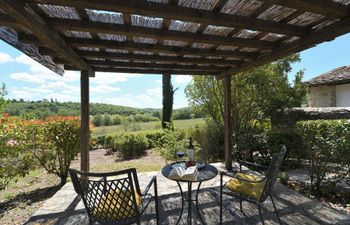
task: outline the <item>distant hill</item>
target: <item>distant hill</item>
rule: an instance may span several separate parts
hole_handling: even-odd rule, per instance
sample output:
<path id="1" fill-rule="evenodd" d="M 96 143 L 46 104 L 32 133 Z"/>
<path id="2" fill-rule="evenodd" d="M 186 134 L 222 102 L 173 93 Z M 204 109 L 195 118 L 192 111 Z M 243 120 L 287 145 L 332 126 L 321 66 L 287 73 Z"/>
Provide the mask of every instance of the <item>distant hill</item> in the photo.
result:
<path id="1" fill-rule="evenodd" d="M 57 115 L 70 116 L 80 116 L 80 103 L 74 102 L 21 102 L 17 101 L 17 102 L 12 101 L 6 107 L 5 111 L 11 115 L 18 116 L 29 114 L 34 116 L 38 118 L 45 118 L 49 116 Z M 148 110 L 116 105 L 99 103 L 90 103 L 90 115 L 105 114 L 117 114 L 125 116 L 140 114 L 150 113 L 153 111 Z"/>
<path id="2" fill-rule="evenodd" d="M 49 116 L 59 115 L 66 116 L 80 116 L 80 103 L 74 102 L 61 102 L 49 101 L 31 102 L 11 100 L 4 111 L 11 115 L 16 116 L 26 116 L 38 118 L 46 118 Z M 109 104 L 99 103 L 90 103 L 90 115 L 93 116 L 99 114 L 108 114 L 113 115 L 130 116 L 144 114 L 148 114 L 160 118 L 161 113 L 161 109 L 155 109 L 149 108 L 143 109 Z M 194 112 L 191 107 L 183 108 L 174 110 L 173 117 L 175 119 L 184 119 L 197 118 L 202 117 L 202 113 Z"/>

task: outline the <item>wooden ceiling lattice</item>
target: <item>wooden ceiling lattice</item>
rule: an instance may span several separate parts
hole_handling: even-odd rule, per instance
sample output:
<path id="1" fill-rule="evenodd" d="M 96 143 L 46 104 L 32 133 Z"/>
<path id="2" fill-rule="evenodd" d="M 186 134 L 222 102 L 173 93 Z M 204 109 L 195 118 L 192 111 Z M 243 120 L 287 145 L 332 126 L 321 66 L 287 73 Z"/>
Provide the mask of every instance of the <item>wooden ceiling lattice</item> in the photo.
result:
<path id="1" fill-rule="evenodd" d="M 22 51 L 57 73 L 62 74 L 64 69 L 94 71 L 115 72 L 204 75 L 215 75 L 222 77 L 242 72 L 314 46 L 325 41 L 331 40 L 350 31 L 350 0 L 171 0 L 40 0 L 0 0 L 0 38 Z"/>

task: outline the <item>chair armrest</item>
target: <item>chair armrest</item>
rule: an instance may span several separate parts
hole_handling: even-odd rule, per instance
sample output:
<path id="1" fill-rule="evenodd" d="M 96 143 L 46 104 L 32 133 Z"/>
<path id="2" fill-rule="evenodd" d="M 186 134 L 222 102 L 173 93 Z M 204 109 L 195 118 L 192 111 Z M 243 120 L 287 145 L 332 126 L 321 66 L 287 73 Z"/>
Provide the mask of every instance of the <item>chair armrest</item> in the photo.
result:
<path id="1" fill-rule="evenodd" d="M 245 161 L 239 160 L 238 162 L 240 166 L 240 172 L 241 170 L 241 166 L 243 165 L 248 167 L 251 166 L 265 170 L 269 169 L 268 168 L 268 166 L 264 166 L 256 163 Z"/>
<path id="2" fill-rule="evenodd" d="M 234 178 L 238 180 L 250 183 L 259 183 L 263 182 L 266 178 L 267 177 L 263 177 L 261 180 L 255 181 L 244 179 L 235 175 L 235 174 L 228 173 L 223 171 L 224 172 L 220 172 L 221 176 L 225 176 L 224 175 L 229 177 Z"/>
<path id="3" fill-rule="evenodd" d="M 147 194 L 153 183 L 154 185 L 156 181 L 156 176 L 153 176 L 152 178 L 144 190 L 141 194 L 143 196 Z"/>

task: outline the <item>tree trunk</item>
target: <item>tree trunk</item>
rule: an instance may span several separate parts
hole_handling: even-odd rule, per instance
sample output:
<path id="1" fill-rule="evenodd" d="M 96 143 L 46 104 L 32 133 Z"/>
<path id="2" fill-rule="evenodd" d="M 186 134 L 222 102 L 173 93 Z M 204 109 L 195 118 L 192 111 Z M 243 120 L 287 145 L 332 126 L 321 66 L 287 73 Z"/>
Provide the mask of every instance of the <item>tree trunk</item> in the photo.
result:
<path id="1" fill-rule="evenodd" d="M 162 77 L 163 98 L 163 102 L 162 119 L 162 129 L 171 128 L 171 121 L 173 106 L 173 96 L 175 91 L 171 82 L 171 75 L 169 74 L 163 74 Z"/>
<path id="2" fill-rule="evenodd" d="M 60 186 L 62 187 L 66 184 L 68 176 L 68 174 L 64 175 L 61 175 L 60 178 L 61 179 L 60 182 Z"/>

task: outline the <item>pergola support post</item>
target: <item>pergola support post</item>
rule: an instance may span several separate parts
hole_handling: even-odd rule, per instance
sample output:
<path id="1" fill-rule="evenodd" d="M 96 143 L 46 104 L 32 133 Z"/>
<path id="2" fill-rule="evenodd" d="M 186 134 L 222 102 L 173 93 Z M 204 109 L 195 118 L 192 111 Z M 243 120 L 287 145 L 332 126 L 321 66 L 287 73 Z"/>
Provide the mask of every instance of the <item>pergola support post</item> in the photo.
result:
<path id="1" fill-rule="evenodd" d="M 81 88 L 81 105 L 80 136 L 80 145 L 81 167 L 81 171 L 83 171 L 88 172 L 89 170 L 89 120 L 89 77 L 90 73 L 87 71 L 81 71 L 81 78 L 80 82 Z"/>
<path id="2" fill-rule="evenodd" d="M 225 168 L 228 170 L 232 170 L 232 115 L 231 110 L 232 112 L 231 105 L 231 76 L 230 76 L 223 78 L 224 92 L 224 135 L 225 143 L 224 147 L 225 151 Z"/>

